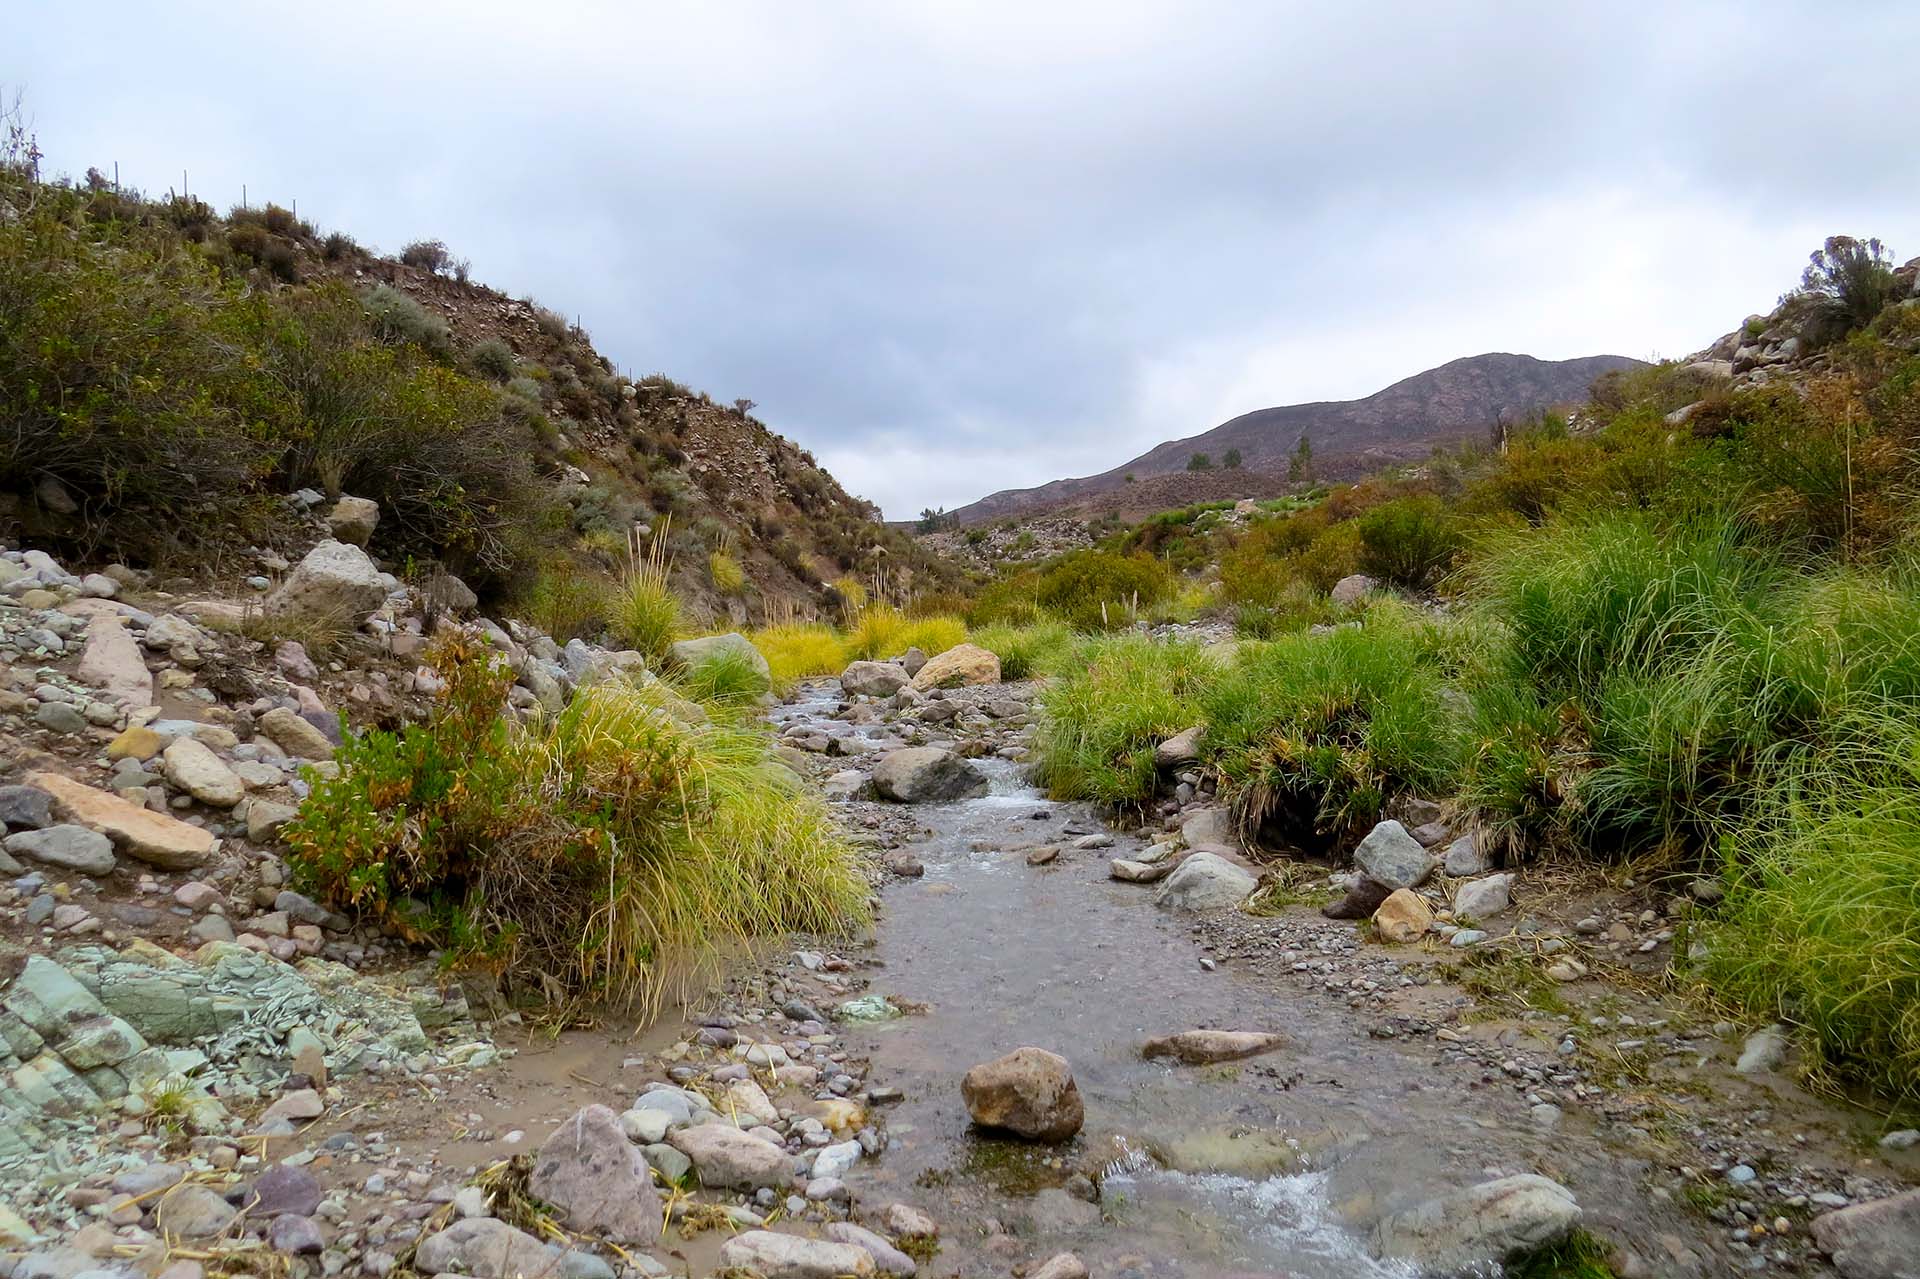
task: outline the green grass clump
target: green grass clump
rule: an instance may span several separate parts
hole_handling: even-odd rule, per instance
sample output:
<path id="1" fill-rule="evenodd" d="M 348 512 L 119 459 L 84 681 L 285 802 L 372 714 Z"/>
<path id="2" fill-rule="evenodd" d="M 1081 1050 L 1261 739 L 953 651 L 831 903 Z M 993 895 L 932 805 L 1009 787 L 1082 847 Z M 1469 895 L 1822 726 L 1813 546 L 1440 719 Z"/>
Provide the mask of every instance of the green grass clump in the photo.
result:
<path id="1" fill-rule="evenodd" d="M 994 653 L 999 660 L 1002 679 L 1008 681 L 1024 680 L 1042 673 L 1042 667 L 1052 656 L 1062 653 L 1074 643 L 1073 633 L 1063 622 L 1042 622 L 1027 626 L 993 625 L 972 631 L 971 642 Z"/>
<path id="2" fill-rule="evenodd" d="M 1458 726 L 1443 692 L 1455 657 L 1445 632 L 1393 604 L 1381 603 L 1368 612 L 1363 623 L 1322 633 L 1293 635 L 1244 650 L 1232 670 L 1201 699 L 1207 724 L 1202 754 L 1218 772 L 1242 839 L 1253 848 L 1293 847 L 1320 853 L 1343 848 L 1373 825 L 1389 799 L 1403 791 L 1435 794 L 1450 782 L 1459 752 Z"/>
<path id="3" fill-rule="evenodd" d="M 744 569 L 737 556 L 723 550 L 716 550 L 710 553 L 708 560 L 710 578 L 715 589 L 723 595 L 736 595 L 744 588 L 746 579 Z"/>
<path id="4" fill-rule="evenodd" d="M 833 628 L 821 623 L 788 622 L 769 626 L 751 633 L 750 638 L 768 662 L 775 693 L 787 696 L 802 679 L 839 675 L 849 662 L 845 642 Z"/>
<path id="5" fill-rule="evenodd" d="M 1615 1279 L 1608 1248 L 1586 1230 L 1576 1229 L 1564 1239 L 1506 1264 L 1504 1273 L 1512 1279 Z"/>
<path id="6" fill-rule="evenodd" d="M 930 657 L 967 641 L 967 625 L 958 617 L 943 615 L 908 617 L 886 603 L 872 603 L 861 610 L 850 626 L 846 638 L 846 648 L 849 660 L 882 660 L 899 656 L 915 646 Z"/>
<path id="7" fill-rule="evenodd" d="M 1853 767 L 1838 766 L 1827 756 L 1781 772 L 1742 828 L 1728 842 L 1727 897 L 1717 921 L 1709 925 L 1705 973 L 1717 989 L 1762 1012 L 1800 1025 L 1832 1071 L 1913 1103 L 1920 1100 L 1920 732 L 1910 720 L 1883 723 L 1879 745 Z"/>
<path id="8" fill-rule="evenodd" d="M 1082 798 L 1116 806 L 1142 803 L 1152 796 L 1155 782 L 1153 748 L 1158 742 L 1200 722 L 1201 696 L 1221 674 L 1219 662 L 1200 645 L 1184 642 L 1158 642 L 1137 635 L 1079 641 L 1061 661 L 1062 674 L 1045 696 L 1046 715 L 1036 740 L 1036 778 L 1057 798 Z"/>
<path id="9" fill-rule="evenodd" d="M 499 714 L 512 675 L 475 641 L 441 640 L 432 655 L 447 684 L 429 721 L 394 733 L 365 732 L 340 750 L 338 778 L 320 781 L 285 834 L 299 880 L 331 901 L 398 922 L 447 951 L 451 962 L 496 971 L 521 991 L 540 998 L 552 980 L 574 994 L 657 1012 L 666 999 L 687 997 L 712 974 L 722 948 L 745 939 L 793 930 L 834 932 L 864 917 L 865 888 L 852 853 L 819 799 L 771 761 L 766 736 L 745 726 L 688 715 L 666 686 L 609 681 L 581 691 L 562 715 L 521 727 Z"/>
<path id="10" fill-rule="evenodd" d="M 689 669 L 679 672 L 675 682 L 688 697 L 704 705 L 727 712 L 743 709 L 756 703 L 765 688 L 761 672 L 750 656 L 735 649 L 717 649 Z"/>

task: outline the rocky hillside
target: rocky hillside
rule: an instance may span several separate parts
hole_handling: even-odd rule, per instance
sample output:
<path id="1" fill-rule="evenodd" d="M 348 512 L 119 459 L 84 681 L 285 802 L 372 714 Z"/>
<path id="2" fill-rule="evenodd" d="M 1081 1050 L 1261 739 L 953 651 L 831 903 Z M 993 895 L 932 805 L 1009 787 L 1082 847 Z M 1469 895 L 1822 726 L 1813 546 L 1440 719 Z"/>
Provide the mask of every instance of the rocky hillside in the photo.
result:
<path id="1" fill-rule="evenodd" d="M 91 174 L 84 183 L 43 182 L 22 150 L 0 160 L 0 266 L 13 297 L 0 319 L 0 418 L 18 426 L 0 446 L 0 531 L 89 561 L 111 559 L 167 573 L 250 575 L 261 551 L 297 557 L 275 515 L 275 500 L 302 489 L 373 497 L 385 513 L 370 548 L 390 564 L 445 565 L 489 597 L 524 593 L 543 570 L 611 574 L 635 530 L 650 531 L 669 516 L 676 585 L 696 615 L 722 622 L 814 613 L 836 602 L 828 582 L 883 570 L 896 593 L 938 585 L 949 571 L 753 413 L 751 400 L 723 404 L 662 374 L 624 377 L 583 328 L 529 299 L 510 297 L 479 283 L 435 241 L 383 257 L 273 205 L 219 214 L 195 199 L 148 200 Z M 709 569 L 716 551 L 739 571 Z"/>
<path id="2" fill-rule="evenodd" d="M 1549 362 L 1524 355 L 1492 353 L 1456 360 L 1405 379 L 1361 400 L 1311 403 L 1255 410 L 1192 437 L 1169 441 L 1096 476 L 1054 481 L 1034 488 L 998 492 L 950 513 L 956 524 L 969 525 L 1004 517 L 1090 504 L 1157 477 L 1184 475 L 1195 454 L 1204 454 L 1217 469 L 1231 451 L 1239 451 L 1242 475 L 1226 470 L 1194 473 L 1207 491 L 1160 503 L 1161 507 L 1194 501 L 1266 495 L 1304 434 L 1310 440 L 1315 474 L 1321 478 L 1348 478 L 1395 460 L 1424 455 L 1430 445 L 1474 434 L 1498 422 L 1522 419 L 1554 406 L 1584 402 L 1593 380 L 1607 372 L 1641 364 L 1626 357 L 1604 355 Z M 1147 506 L 1119 499 L 1124 507 Z"/>

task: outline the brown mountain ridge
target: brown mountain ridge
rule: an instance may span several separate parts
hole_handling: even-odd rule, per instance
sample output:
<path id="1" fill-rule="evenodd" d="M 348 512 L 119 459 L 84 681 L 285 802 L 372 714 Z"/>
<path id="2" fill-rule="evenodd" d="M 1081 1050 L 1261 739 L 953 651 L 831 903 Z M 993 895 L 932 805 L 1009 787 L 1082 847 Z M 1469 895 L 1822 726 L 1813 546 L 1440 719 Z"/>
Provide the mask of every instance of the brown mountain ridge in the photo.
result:
<path id="1" fill-rule="evenodd" d="M 1255 496 L 1271 487 L 1304 433 L 1311 442 L 1317 476 L 1336 479 L 1403 458 L 1422 456 L 1433 444 L 1457 440 L 1498 423 L 1523 418 L 1552 407 L 1585 402 L 1591 382 L 1606 372 L 1643 365 L 1632 358 L 1605 354 L 1551 362 L 1523 354 L 1489 353 L 1454 360 L 1404 379 L 1362 399 L 1305 403 L 1250 411 L 1192 437 L 1168 441 L 1100 474 L 997 492 L 948 514 L 953 523 L 967 525 L 1069 507 L 1155 477 L 1183 474 L 1195 453 L 1206 453 L 1217 468 L 1230 449 L 1240 452 L 1244 480 L 1222 471 L 1205 472 L 1219 496 Z"/>

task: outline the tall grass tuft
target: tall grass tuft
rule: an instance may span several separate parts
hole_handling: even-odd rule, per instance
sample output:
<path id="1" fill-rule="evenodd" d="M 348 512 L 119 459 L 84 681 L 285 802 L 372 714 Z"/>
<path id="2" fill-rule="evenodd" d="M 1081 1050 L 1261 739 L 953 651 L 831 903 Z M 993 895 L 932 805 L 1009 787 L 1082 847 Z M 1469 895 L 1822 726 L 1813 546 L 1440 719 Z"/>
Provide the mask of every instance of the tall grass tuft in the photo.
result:
<path id="1" fill-rule="evenodd" d="M 1058 799 L 1087 799 L 1117 807 L 1144 803 L 1152 797 L 1155 784 L 1154 745 L 1200 722 L 1202 694 L 1222 674 L 1219 662 L 1200 645 L 1188 642 L 1162 642 L 1132 635 L 1079 641 L 1061 661 L 1065 673 L 1046 693 L 1044 719 L 1036 739 L 1036 778 Z"/>
<path id="2" fill-rule="evenodd" d="M 1709 928 L 1705 973 L 1718 989 L 1748 1005 L 1805 1027 L 1825 1063 L 1835 1073 L 1911 1102 L 1920 1102 L 1920 729 L 1908 718 L 1883 723 L 1866 760 L 1809 759 L 1776 775 L 1750 817 L 1728 842 L 1728 894 L 1718 921 Z"/>
<path id="3" fill-rule="evenodd" d="M 669 585 L 671 558 L 667 551 L 669 519 L 664 518 L 643 550 L 638 533 L 630 533 L 627 556 L 609 606 L 609 627 L 616 642 L 645 655 L 652 666 L 660 665 L 681 625 L 681 604 Z"/>
<path id="4" fill-rule="evenodd" d="M 775 693 L 788 696 L 802 679 L 839 675 L 850 661 L 845 643 L 833 628 L 822 623 L 786 622 L 768 626 L 752 633 L 750 639 L 768 662 Z"/>
<path id="5" fill-rule="evenodd" d="M 1461 744 L 1456 715 L 1444 691 L 1457 657 L 1451 635 L 1395 604 L 1384 602 L 1369 610 L 1362 625 L 1284 637 L 1243 651 L 1233 669 L 1201 699 L 1207 724 L 1202 753 L 1216 770 L 1243 842 L 1255 849 L 1297 848 L 1318 853 L 1342 850 L 1372 826 L 1395 793 L 1435 794 L 1453 782 Z"/>
<path id="6" fill-rule="evenodd" d="M 847 632 L 847 649 L 850 659 L 881 660 L 899 656 L 914 646 L 931 656 L 968 640 L 965 622 L 956 617 L 939 615 L 911 619 L 885 603 L 874 603 L 861 610 Z"/>
<path id="7" fill-rule="evenodd" d="M 1064 653 L 1074 644 L 1074 633 L 1062 622 L 1044 621 L 1029 626 L 995 625 L 973 630 L 970 641 L 994 654 L 999 660 L 1003 680 L 1012 681 L 1028 679 L 1040 674 L 1050 659 Z"/>
<path id="8" fill-rule="evenodd" d="M 681 691 L 696 702 L 723 713 L 740 712 L 756 704 L 765 687 L 759 669 L 749 656 L 734 649 L 718 649 L 690 668 L 679 673 L 675 681 Z"/>
<path id="9" fill-rule="evenodd" d="M 729 943 L 790 930 L 834 932 L 864 917 L 865 888 L 851 852 L 820 800 L 771 760 L 765 735 L 743 725 L 688 716 L 665 685 L 606 682 L 581 691 L 559 717 L 518 726 L 500 715 L 511 674 L 476 639 L 456 638 L 439 642 L 432 656 L 447 683 L 430 721 L 392 733 L 364 733 L 341 750 L 339 776 L 320 782 L 286 833 L 299 879 L 334 902 L 396 921 L 447 950 L 451 962 L 496 971 L 519 993 L 538 998 L 561 994 L 631 1005 L 650 1015 L 698 992 Z"/>

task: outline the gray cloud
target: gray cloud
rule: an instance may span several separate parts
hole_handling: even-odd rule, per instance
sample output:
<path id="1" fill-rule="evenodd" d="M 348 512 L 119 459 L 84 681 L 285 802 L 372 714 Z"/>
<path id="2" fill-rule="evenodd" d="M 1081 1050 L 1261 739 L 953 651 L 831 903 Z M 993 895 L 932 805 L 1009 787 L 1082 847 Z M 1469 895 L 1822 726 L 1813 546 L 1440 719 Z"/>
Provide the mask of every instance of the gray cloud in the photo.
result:
<path id="1" fill-rule="evenodd" d="M 299 199 L 303 214 L 389 249 L 421 234 L 446 238 L 487 281 L 578 315 L 623 368 L 668 371 L 725 399 L 742 395 L 895 517 L 1003 487 L 1104 468 L 1134 450 L 1259 405 L 1362 394 L 1440 360 L 1491 348 L 1554 355 L 1683 353 L 1772 302 L 1823 234 L 1873 233 L 1920 253 L 1920 178 L 1895 133 L 1919 108 L 1920 13 L 1910 5 L 1710 4 L 1686 6 L 1378 5 L 1357 16 L 1311 5 L 730 5 L 683 13 L 623 4 L 407 6 L 344 2 L 297 17 L 204 4 L 39 5 L 13 19 L 0 80 L 24 88 L 52 163 L 73 171 L 118 160 L 128 181 L 164 190 L 184 166 L 206 199 Z"/>

